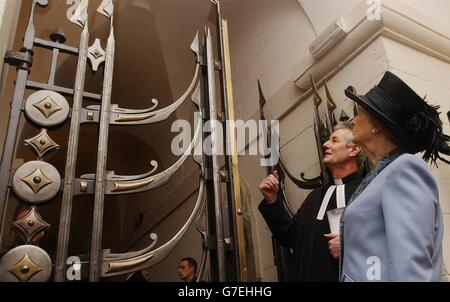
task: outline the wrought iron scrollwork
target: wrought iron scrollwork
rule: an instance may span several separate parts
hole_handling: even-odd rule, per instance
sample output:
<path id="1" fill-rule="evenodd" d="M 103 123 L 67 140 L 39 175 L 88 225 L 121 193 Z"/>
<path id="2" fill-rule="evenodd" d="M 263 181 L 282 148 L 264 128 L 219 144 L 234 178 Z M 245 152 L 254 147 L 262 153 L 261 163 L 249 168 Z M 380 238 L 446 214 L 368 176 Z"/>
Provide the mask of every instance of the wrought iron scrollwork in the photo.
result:
<path id="1" fill-rule="evenodd" d="M 192 141 L 181 158 L 170 167 L 164 171 L 153 176 L 158 167 L 158 163 L 155 161 L 150 162 L 153 167 L 151 171 L 141 175 L 127 176 L 117 175 L 113 172 L 106 172 L 106 184 L 105 195 L 118 195 L 138 193 L 147 191 L 161 186 L 167 183 L 170 179 L 179 169 L 184 163 L 199 143 L 199 139 L 201 138 L 202 126 L 202 117 L 199 113 L 196 122 L 197 127 Z M 95 174 L 86 174 L 77 179 L 74 193 L 75 195 L 90 194 L 94 194 Z M 200 97 L 199 85 L 192 96 L 193 102 Z"/>
<path id="2" fill-rule="evenodd" d="M 193 210 L 189 218 L 183 226 L 173 238 L 158 248 L 153 250 L 153 249 L 156 244 L 157 236 L 154 234 L 151 235 L 152 243 L 149 247 L 137 252 L 118 254 L 113 254 L 108 251 L 104 252 L 102 263 L 102 277 L 108 277 L 126 274 L 146 269 L 159 263 L 167 257 L 185 235 L 187 231 L 195 220 L 201 210 L 204 199 L 203 193 L 205 184 L 203 179 L 201 179 L 196 202 Z"/>
<path id="3" fill-rule="evenodd" d="M 51 226 L 37 213 L 37 206 L 54 198 L 62 190 L 62 198 L 58 242 L 55 265 L 55 282 L 66 281 L 66 274 L 73 202 L 74 196 L 91 193 L 94 197 L 94 207 L 89 266 L 89 281 L 98 281 L 100 277 L 117 276 L 148 268 L 164 260 L 195 222 L 203 242 L 203 252 L 199 274 L 201 279 L 205 268 L 209 250 L 207 228 L 199 227 L 199 214 L 206 211 L 204 191 L 206 190 L 208 173 L 204 166 L 205 154 L 196 154 L 199 143 L 203 138 L 204 114 L 201 102 L 201 76 L 205 77 L 210 108 L 216 102 L 214 72 L 217 64 L 214 60 L 213 44 L 210 29 L 206 31 L 205 45 L 202 45 L 205 55 L 200 52 L 200 42 L 198 32 L 190 47 L 196 56 L 194 76 L 189 86 L 182 96 L 165 108 L 157 110 L 159 102 L 153 99 L 151 109 L 124 109 L 111 104 L 115 52 L 114 17 L 114 0 L 103 0 L 97 11 L 109 19 L 110 31 L 105 51 L 98 38 L 89 48 L 89 0 L 80 1 L 70 21 L 81 28 L 80 43 L 78 47 L 64 45 L 66 39 L 61 28 L 50 36 L 51 41 L 35 38 L 34 16 L 36 5 L 45 6 L 49 2 L 45 0 L 32 0 L 31 12 L 23 49 L 19 52 L 9 52 L 6 61 L 19 67 L 7 138 L 1 164 L 0 217 L 9 192 L 9 180 L 12 179 L 12 187 L 17 196 L 27 203 L 33 205 L 27 215 L 13 223 L 16 231 L 26 238 L 26 245 L 13 249 L 0 260 L 0 280 L 37 281 L 47 281 L 51 274 L 52 264 L 49 256 L 42 249 L 28 245 L 39 235 Z M 166 184 L 187 160 L 191 153 L 199 167 L 200 181 L 196 202 L 191 214 L 178 232 L 168 241 L 157 248 L 158 235 L 151 233 L 149 246 L 142 250 L 126 253 L 115 253 L 102 249 L 103 215 L 105 203 L 105 196 L 138 193 L 150 190 Z M 155 123 L 166 120 L 190 97 L 200 112 L 195 121 L 196 126 L 193 139 L 182 156 L 168 169 L 157 174 L 159 164 L 152 160 L 150 171 L 140 175 L 117 175 L 106 170 L 109 130 L 111 125 L 141 125 Z M 80 128 L 83 123 L 99 123 L 99 137 L 96 174 L 83 175 L 79 179 L 75 176 L 79 145 Z M 10 173 L 15 143 L 18 136 L 18 126 L 22 108 L 24 113 L 33 126 L 40 126 L 40 133 L 24 142 L 36 153 L 37 159 L 22 165 L 11 178 Z M 64 177 L 62 178 L 56 168 L 43 161 L 44 156 L 53 151 L 59 149 L 59 145 L 52 139 L 47 128 L 60 126 L 70 120 L 70 128 Z M 52 50 L 52 62 L 48 82 L 42 83 L 27 80 L 32 65 L 33 46 Z M 74 88 L 55 86 L 55 76 L 60 51 L 78 58 Z M 93 71 L 97 71 L 100 64 L 104 64 L 103 87 L 101 95 L 85 91 L 85 84 L 88 61 Z M 84 99 L 101 101 L 101 105 L 83 108 Z M 221 212 L 218 190 L 215 201 L 216 211 Z M 24 102 L 25 89 L 36 91 Z M 65 97 L 73 97 L 72 109 Z M 221 186 L 217 173 L 216 186 Z M 218 112 L 212 108 L 208 115 Z M 223 227 L 220 220 L 216 226 Z M 215 169 L 220 164 L 215 161 Z M 211 131 L 215 136 L 219 132 Z"/>
<path id="4" fill-rule="evenodd" d="M 198 89 L 198 81 L 201 69 L 200 63 L 199 44 L 199 36 L 198 32 L 191 46 L 191 49 L 196 56 L 196 65 L 194 75 L 189 87 L 182 96 L 165 108 L 158 110 L 154 110 L 159 106 L 159 101 L 155 99 L 151 100 L 153 106 L 147 109 L 138 110 L 134 109 L 127 109 L 119 108 L 118 105 L 112 105 L 111 109 L 110 124 L 113 125 L 142 125 L 160 122 L 166 120 L 171 115 L 185 102 L 195 89 Z M 99 116 L 100 106 L 95 105 L 84 108 L 83 123 L 99 123 Z"/>
<path id="5" fill-rule="evenodd" d="M 319 176 L 312 178 L 307 178 L 304 172 L 300 174 L 301 179 L 296 178 L 289 170 L 280 155 L 280 160 L 277 168 L 281 168 L 282 172 L 299 188 L 304 189 L 313 189 L 319 187 L 323 184 L 328 182 L 329 176 L 328 170 L 323 163 L 323 144 L 327 141 L 338 121 L 336 120 L 335 113 L 337 106 L 333 98 L 326 81 L 324 81 L 324 85 L 327 99 L 325 103 L 318 90 L 317 85 L 312 76 L 311 77 L 311 83 L 314 105 L 314 115 L 313 126 L 319 161 L 321 169 L 321 173 Z M 260 95 L 261 120 L 265 120 L 263 109 L 266 102 L 265 98 L 262 92 L 261 86 L 258 80 L 259 93 Z M 319 111 L 319 107 L 324 103 L 326 104 L 325 117 L 325 124 L 321 119 Z M 346 112 L 342 110 L 339 117 L 339 122 L 349 121 L 350 118 Z M 355 117 L 358 113 L 358 109 L 355 103 L 353 111 Z M 284 182 L 282 178 L 280 184 Z"/>
<path id="6" fill-rule="evenodd" d="M 196 231 L 200 234 L 202 243 L 202 255 L 199 266 L 197 274 L 197 282 L 205 281 L 205 271 L 209 250 L 208 244 L 208 240 L 209 236 L 208 237 L 207 218 L 207 210 L 206 203 L 204 202 L 200 211 L 200 215 L 197 216 L 196 223 Z"/>
<path id="7" fill-rule="evenodd" d="M 285 175 L 298 187 L 302 189 L 313 189 L 319 187 L 322 183 L 317 179 L 308 180 L 304 179 L 299 179 L 294 176 L 289 170 L 283 160 L 280 151 L 279 153 L 280 157 L 278 165 L 267 170 L 270 175 L 275 169 L 279 171 L 281 190 L 284 196 L 286 196 L 284 200 L 287 202 L 287 206 L 290 205 L 287 198 L 284 188 L 284 177 Z M 266 121 L 265 113 L 264 112 L 264 107 L 267 102 L 261 87 L 260 81 L 258 81 L 260 111 L 261 120 Z M 269 124 L 268 130 L 267 136 L 269 136 L 271 132 Z M 270 141 L 268 137 L 268 144 Z M 293 213 L 292 209 L 290 212 Z"/>
<path id="8" fill-rule="evenodd" d="M 328 138 L 330 134 L 330 125 L 324 125 L 320 117 L 319 107 L 323 102 L 318 90 L 315 82 L 311 74 L 311 84 L 313 93 L 314 107 L 314 114 L 313 127 L 315 136 L 320 168 L 321 170 L 321 174 L 318 178 L 320 177 L 322 184 L 328 183 L 329 178 L 328 171 L 326 167 L 323 162 L 324 155 L 322 145 Z M 327 119 L 327 124 L 330 122 L 328 117 Z M 327 106 L 327 112 L 329 107 Z"/>
<path id="9" fill-rule="evenodd" d="M 184 236 L 190 227 L 198 218 L 204 207 L 204 190 L 205 186 L 204 173 L 205 170 L 202 155 L 194 153 L 194 161 L 200 166 L 200 182 L 197 199 L 193 210 L 187 221 L 174 237 L 161 246 L 155 249 L 158 237 L 155 233 L 150 235 L 152 242 L 148 247 L 140 251 L 118 254 L 114 254 L 107 250 L 103 252 L 102 265 L 102 277 L 108 277 L 130 273 L 146 269 L 164 260 L 180 241 Z M 150 188 L 164 184 L 180 167 L 202 138 L 203 120 L 201 112 L 198 115 L 197 127 L 194 138 L 183 157 L 174 165 L 166 171 L 154 176 L 138 180 L 133 180 L 135 177 L 130 178 L 130 181 L 121 184 L 132 189 L 131 191 L 122 191 L 121 194 L 128 193 L 134 193 L 150 189 Z M 192 96 L 192 100 L 200 110 L 200 92 L 197 88 Z M 139 188 L 133 188 L 133 186 L 140 186 L 145 185 Z M 153 179 L 155 181 L 149 182 Z"/>

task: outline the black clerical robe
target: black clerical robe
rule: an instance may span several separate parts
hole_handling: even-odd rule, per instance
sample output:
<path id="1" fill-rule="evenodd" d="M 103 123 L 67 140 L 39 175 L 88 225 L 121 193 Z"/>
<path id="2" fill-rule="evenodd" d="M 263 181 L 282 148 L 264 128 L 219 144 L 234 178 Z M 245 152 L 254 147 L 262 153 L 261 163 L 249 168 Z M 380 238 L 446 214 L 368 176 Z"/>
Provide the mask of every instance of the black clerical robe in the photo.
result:
<path id="1" fill-rule="evenodd" d="M 293 274 L 293 281 L 308 282 L 339 282 L 339 261 L 332 258 L 328 249 L 328 239 L 323 235 L 330 233 L 330 229 L 327 214 L 321 221 L 317 219 L 318 213 L 325 195 L 330 186 L 334 185 L 333 181 L 323 186 L 316 189 L 309 194 L 296 214 L 291 218 L 285 208 L 281 199 L 272 204 L 268 204 L 264 199 L 259 206 L 259 209 L 274 236 L 279 243 L 284 246 L 293 249 L 295 258 L 295 268 Z M 347 202 L 362 180 L 359 174 L 355 173 L 341 180 L 345 185 L 345 199 Z M 327 210 L 332 210 L 337 207 L 336 196 L 336 190 L 335 190 L 328 205 Z"/>

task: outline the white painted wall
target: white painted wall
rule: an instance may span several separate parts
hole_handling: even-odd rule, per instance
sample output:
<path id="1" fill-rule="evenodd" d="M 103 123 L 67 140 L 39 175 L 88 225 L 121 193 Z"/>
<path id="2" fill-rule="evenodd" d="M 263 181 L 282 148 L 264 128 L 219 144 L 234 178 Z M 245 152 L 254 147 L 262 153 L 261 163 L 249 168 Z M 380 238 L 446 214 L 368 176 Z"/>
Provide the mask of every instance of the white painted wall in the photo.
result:
<path id="1" fill-rule="evenodd" d="M 281 87 L 292 75 L 292 69 L 308 52 L 309 45 L 316 37 L 312 28 L 306 16 L 298 3 L 294 0 L 247 0 L 234 3 L 232 13 L 224 16 L 229 20 L 230 36 L 230 44 L 232 60 L 233 81 L 238 118 L 246 119 L 258 112 L 258 100 L 257 79 L 261 80 L 264 92 L 269 97 Z"/>
<path id="2" fill-rule="evenodd" d="M 344 16 L 350 12 L 355 6 L 359 4 L 362 0 L 297 0 L 301 5 L 305 11 L 312 23 L 318 36 L 333 22 L 340 17 Z"/>
<path id="3" fill-rule="evenodd" d="M 246 0 L 244 1 L 224 1 L 225 18 L 228 19 L 230 34 L 230 43 L 233 84 L 237 119 L 258 119 L 259 109 L 259 98 L 257 84 L 259 78 L 267 99 L 281 88 L 283 84 L 291 79 L 293 69 L 308 53 L 309 44 L 317 37 L 307 17 L 296 0 Z M 266 281 L 277 281 L 277 275 L 273 260 L 271 234 L 257 208 L 262 198 L 258 189 L 259 183 L 265 176 L 265 169 L 260 166 L 260 157 L 254 156 L 241 156 L 240 161 L 240 169 L 242 182 L 248 190 L 248 200 L 252 200 L 249 206 L 252 222 L 253 242 L 257 280 Z M 304 197 L 297 192 L 295 199 L 301 201 Z"/>
<path id="4" fill-rule="evenodd" d="M 226 15 L 230 27 L 232 68 L 237 117 L 246 120 L 250 118 L 258 119 L 258 93 L 256 82 L 260 78 L 266 99 L 279 94 L 280 88 L 290 83 L 291 79 L 288 75 L 299 62 L 308 56 L 310 43 L 338 17 L 348 14 L 358 4 L 366 0 L 305 0 L 291 1 L 247 0 L 239 3 L 233 2 L 232 13 Z M 443 114 L 450 110 L 450 83 L 449 66 L 443 62 L 385 38 L 378 38 L 332 78 L 327 82 L 338 106 L 338 113 L 343 107 L 350 115 L 353 105 L 344 95 L 344 89 L 351 84 L 361 92 L 365 92 L 378 83 L 385 71 L 392 70 L 401 76 L 420 92 L 441 105 Z M 319 172 L 318 161 L 312 132 L 312 97 L 304 101 L 280 122 L 282 154 L 285 161 L 296 175 L 304 171 L 308 177 L 315 177 Z M 258 190 L 259 183 L 265 176 L 265 170 L 259 166 L 259 157 L 244 156 L 240 158 L 240 166 L 242 181 L 246 187 L 251 200 L 251 216 L 254 222 L 253 231 L 257 272 L 259 278 L 264 281 L 277 280 L 273 264 L 270 239 L 271 235 L 257 208 L 262 197 Z M 405 3 L 444 25 L 449 25 L 450 1 L 440 0 L 423 1 L 419 0 L 392 0 Z M 450 214 L 449 167 L 442 167 L 433 171 L 438 181 L 441 192 L 441 203 L 445 219 L 446 229 L 450 228 Z M 298 189 L 292 184 L 287 182 L 287 193 L 295 208 L 299 207 L 308 192 Z M 450 242 L 446 234 L 445 245 L 445 261 L 449 268 Z M 301 91 L 290 88 L 289 97 L 295 98 L 301 96 Z M 444 114 L 441 119 L 446 123 L 447 133 L 450 128 L 448 120 Z M 320 94 L 325 95 L 324 91 L 320 88 Z M 269 118 L 271 112 L 266 112 Z"/>
<path id="5" fill-rule="evenodd" d="M 415 8 L 424 14 L 432 18 L 436 21 L 443 24 L 443 25 L 450 26 L 450 1 L 446 0 L 430 0 L 426 1 L 422 0 L 396 0 L 401 1 L 410 6 Z"/>
<path id="6" fill-rule="evenodd" d="M 301 5 L 307 14 L 313 25 L 316 32 L 319 35 L 336 19 L 347 14 L 362 1 L 368 3 L 368 7 L 376 0 L 297 0 Z M 426 1 L 422 0 L 393 0 L 395 1 L 402 2 L 418 10 L 422 13 L 432 18 L 436 21 L 445 25 L 450 26 L 450 1 L 446 0 L 430 0 Z"/>
<path id="7" fill-rule="evenodd" d="M 3 60 L 5 52 L 11 47 L 14 38 L 14 34 L 20 6 L 21 6 L 21 0 L 2 0 L 0 3 L 0 56 Z M 3 68 L 0 68 L 0 96 L 2 95 L 4 87 L 7 67 L 3 65 Z M 3 108 L 3 103 L 0 99 L 0 108 Z M 4 136 L 0 135 L 0 141 L 3 141 L 3 137 Z M 3 129 L 3 124 L 1 124 L 0 129 Z"/>

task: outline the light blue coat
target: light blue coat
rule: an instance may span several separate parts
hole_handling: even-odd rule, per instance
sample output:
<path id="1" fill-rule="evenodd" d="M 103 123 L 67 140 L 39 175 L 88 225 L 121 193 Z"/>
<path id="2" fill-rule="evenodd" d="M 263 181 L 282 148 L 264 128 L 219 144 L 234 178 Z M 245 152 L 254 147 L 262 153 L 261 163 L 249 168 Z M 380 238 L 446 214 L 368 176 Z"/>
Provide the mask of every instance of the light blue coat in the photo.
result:
<path id="1" fill-rule="evenodd" d="M 441 281 L 443 254 L 442 250 L 443 230 L 443 219 L 439 204 L 439 195 L 437 185 L 428 167 L 424 161 L 413 155 L 405 154 L 395 160 L 385 168 L 347 208 L 342 218 L 343 226 L 343 254 L 342 281 L 357 281 L 361 282 L 376 281 Z"/>

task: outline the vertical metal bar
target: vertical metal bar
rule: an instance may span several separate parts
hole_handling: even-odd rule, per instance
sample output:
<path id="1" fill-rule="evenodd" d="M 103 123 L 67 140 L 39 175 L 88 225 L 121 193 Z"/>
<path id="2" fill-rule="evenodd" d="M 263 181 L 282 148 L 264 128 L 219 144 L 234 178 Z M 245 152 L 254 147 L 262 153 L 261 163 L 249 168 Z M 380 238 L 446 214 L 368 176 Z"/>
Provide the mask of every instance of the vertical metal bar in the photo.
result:
<path id="1" fill-rule="evenodd" d="M 219 29 L 222 55 L 223 77 L 223 85 L 225 90 L 224 99 L 225 117 L 228 122 L 227 127 L 225 143 L 229 145 L 225 148 L 232 153 L 227 155 L 227 167 L 230 175 L 229 190 L 229 197 L 231 201 L 232 216 L 233 222 L 232 228 L 234 232 L 235 245 L 237 257 L 236 266 L 239 273 L 238 277 L 240 282 L 244 282 L 248 281 L 248 275 L 246 255 L 245 238 L 243 216 L 241 194 L 239 166 L 238 149 L 234 123 L 235 119 L 233 91 L 231 72 L 231 64 L 229 44 L 229 37 L 228 24 L 226 20 L 222 19 L 220 12 L 220 4 L 218 4 L 218 12 L 220 31 Z"/>
<path id="2" fill-rule="evenodd" d="M 25 91 L 29 70 L 25 69 L 19 67 L 16 82 L 13 100 L 11 106 L 10 116 L 7 131 L 6 137 L 3 149 L 0 171 L 0 218 L 3 222 L 4 210 L 9 194 L 9 186 L 11 174 L 11 167 L 15 151 L 21 113 L 21 109 L 23 105 Z M 31 8 L 29 20 L 22 50 L 31 54 L 35 37 L 34 14 L 37 3 L 38 5 L 38 0 L 33 0 Z M 0 250 L 1 248 L 1 241 L 0 243 Z"/>
<path id="3" fill-rule="evenodd" d="M 219 279 L 219 275 L 216 239 L 215 208 L 215 198 L 214 185 L 210 171 L 212 171 L 212 158 L 203 151 L 203 159 L 205 167 L 204 174 L 206 182 L 206 199 L 207 197 L 206 207 L 207 225 L 208 235 L 206 244 L 209 251 L 209 274 L 212 282 L 217 282 Z M 208 121 L 210 112 L 209 107 L 209 97 L 208 76 L 207 72 L 206 35 L 207 30 L 205 27 L 205 34 L 201 50 L 202 65 L 204 66 L 203 73 L 202 89 L 204 97 L 202 98 L 203 102 L 203 107 L 202 107 L 204 122 Z M 204 131 L 208 131 L 206 127 Z"/>
<path id="4" fill-rule="evenodd" d="M 215 199 L 215 214 L 217 249 L 219 276 L 219 281 L 224 283 L 226 274 L 225 269 L 225 256 L 223 232 L 223 223 L 221 199 L 220 186 L 220 169 L 218 157 L 218 144 L 219 144 L 217 131 L 218 115 L 216 101 L 216 94 L 215 71 L 212 40 L 210 29 L 208 27 L 206 40 L 207 42 L 206 50 L 207 54 L 207 64 L 208 84 L 210 116 L 211 134 L 211 139 L 213 170 L 214 195 Z"/>
<path id="5" fill-rule="evenodd" d="M 53 85 L 55 84 L 55 80 L 56 70 L 59 54 L 60 50 L 56 48 L 54 48 L 52 52 L 52 61 L 48 83 L 49 85 Z"/>
<path id="6" fill-rule="evenodd" d="M 112 87 L 114 66 L 115 42 L 113 24 L 113 17 L 111 16 L 111 27 L 106 50 L 105 69 L 103 89 L 103 96 L 102 100 L 98 150 L 96 175 L 94 208 L 91 247 L 90 275 L 89 280 L 96 283 L 99 279 L 101 271 L 102 251 L 102 242 L 103 220 L 104 209 L 105 185 L 108 140 L 110 119 L 111 101 Z"/>
<path id="7" fill-rule="evenodd" d="M 86 23 L 82 32 L 80 41 L 79 54 L 73 103 L 72 116 L 67 151 L 64 185 L 61 209 L 59 231 L 57 250 L 57 254 L 55 266 L 55 282 L 63 282 L 65 279 L 64 275 L 68 253 L 68 248 L 70 232 L 75 174 L 79 140 L 80 126 L 86 70 L 87 65 L 89 36 L 88 23 L 86 19 Z"/>

